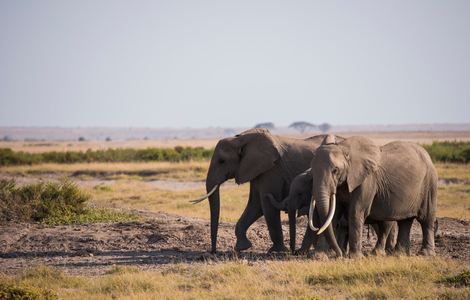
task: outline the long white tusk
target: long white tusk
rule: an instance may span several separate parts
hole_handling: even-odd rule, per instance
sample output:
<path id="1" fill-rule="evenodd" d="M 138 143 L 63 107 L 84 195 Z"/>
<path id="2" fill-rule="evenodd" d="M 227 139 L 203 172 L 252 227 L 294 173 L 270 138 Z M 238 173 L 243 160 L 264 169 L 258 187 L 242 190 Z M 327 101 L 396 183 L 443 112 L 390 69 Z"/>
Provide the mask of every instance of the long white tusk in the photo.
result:
<path id="1" fill-rule="evenodd" d="M 193 204 L 196 204 L 201 202 L 205 199 L 212 195 L 218 187 L 220 185 L 216 184 L 209 193 L 194 200 L 189 201 Z"/>
<path id="2" fill-rule="evenodd" d="M 316 231 L 319 229 L 315 227 L 313 223 L 313 216 L 315 205 L 315 200 L 312 196 L 309 211 L 309 226 L 311 230 Z"/>
<path id="3" fill-rule="evenodd" d="M 334 194 L 332 194 L 330 200 L 331 203 L 330 204 L 329 215 L 328 213 L 327 219 L 325 223 L 319 230 L 316 235 L 320 235 L 323 231 L 325 231 L 332 221 L 334 216 L 336 203 L 336 195 Z"/>

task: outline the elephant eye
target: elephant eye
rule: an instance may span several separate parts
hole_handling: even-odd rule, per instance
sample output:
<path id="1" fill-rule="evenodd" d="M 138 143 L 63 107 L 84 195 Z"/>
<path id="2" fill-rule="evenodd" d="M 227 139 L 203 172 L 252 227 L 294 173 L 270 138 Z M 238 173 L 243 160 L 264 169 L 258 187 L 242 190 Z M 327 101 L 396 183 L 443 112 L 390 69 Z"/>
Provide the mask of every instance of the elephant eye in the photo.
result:
<path id="1" fill-rule="evenodd" d="M 225 160 L 224 159 L 220 159 L 217 161 L 221 164 L 225 163 Z"/>
<path id="2" fill-rule="evenodd" d="M 334 167 L 332 171 L 333 176 L 334 175 L 337 175 L 339 170 L 338 169 L 337 167 Z"/>

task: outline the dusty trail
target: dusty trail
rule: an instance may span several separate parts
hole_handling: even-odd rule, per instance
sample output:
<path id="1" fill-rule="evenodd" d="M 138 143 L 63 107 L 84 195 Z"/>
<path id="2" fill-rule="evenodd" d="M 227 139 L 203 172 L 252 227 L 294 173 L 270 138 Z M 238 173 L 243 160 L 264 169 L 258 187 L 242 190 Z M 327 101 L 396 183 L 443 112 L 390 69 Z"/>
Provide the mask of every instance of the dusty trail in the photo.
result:
<path id="1" fill-rule="evenodd" d="M 119 223 L 55 226 L 50 227 L 34 224 L 9 223 L 0 225 L 0 270 L 7 273 L 16 273 L 26 268 L 43 264 L 61 269 L 72 274 L 84 274 L 91 275 L 104 273 L 114 265 L 134 266 L 143 269 L 161 270 L 175 263 L 217 262 L 235 258 L 232 248 L 235 243 L 234 223 L 222 222 L 219 231 L 218 248 L 221 252 L 215 256 L 209 255 L 206 251 L 210 246 L 209 221 L 159 213 L 139 212 L 147 221 Z M 461 261 L 466 264 L 470 264 L 470 222 L 442 217 L 439 221 L 439 235 L 436 241 L 437 252 L 439 256 L 447 257 Z M 238 256 L 249 261 L 264 260 L 289 259 L 289 255 L 278 255 L 274 256 L 265 254 L 270 245 L 265 221 L 261 219 L 250 228 L 248 235 L 254 247 Z M 417 252 L 421 238 L 421 229 L 415 221 L 412 234 L 413 253 Z M 375 236 L 371 235 L 370 241 L 366 239 L 367 235 L 365 230 L 363 245 L 366 251 L 370 250 L 375 242 Z M 285 237 L 288 237 L 288 226 L 284 223 Z M 299 243 L 303 232 L 302 228 L 297 239 Z"/>

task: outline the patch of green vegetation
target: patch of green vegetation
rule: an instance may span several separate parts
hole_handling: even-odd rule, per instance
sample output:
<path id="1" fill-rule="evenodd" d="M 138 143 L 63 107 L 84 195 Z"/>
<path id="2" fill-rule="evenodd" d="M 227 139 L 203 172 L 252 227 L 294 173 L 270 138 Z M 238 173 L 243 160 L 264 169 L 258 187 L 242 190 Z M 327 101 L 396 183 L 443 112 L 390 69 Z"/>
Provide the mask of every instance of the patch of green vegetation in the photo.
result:
<path id="1" fill-rule="evenodd" d="M 42 288 L 23 285 L 11 285 L 0 283 L 0 299 L 10 299 L 33 300 L 48 300 L 59 299 L 56 293 L 50 290 Z"/>
<path id="2" fill-rule="evenodd" d="M 212 156 L 213 150 L 200 147 L 185 147 L 177 146 L 173 148 L 149 148 L 143 149 L 123 148 L 100 150 L 74 151 L 69 151 L 61 152 L 55 151 L 39 153 L 32 153 L 20 151 L 14 151 L 9 148 L 0 148 L 0 166 L 19 165 L 29 165 L 41 163 L 65 163 L 63 164 L 86 162 L 135 162 L 160 161 L 175 162 L 197 160 L 207 160 Z"/>
<path id="3" fill-rule="evenodd" d="M 470 286 L 470 269 L 466 271 L 454 276 L 447 277 L 442 280 L 442 282 L 456 287 L 461 287 Z"/>
<path id="4" fill-rule="evenodd" d="M 0 180 L 0 220 L 10 221 L 36 222 L 50 225 L 101 222 L 109 222 L 135 220 L 138 217 L 132 214 L 105 209 L 90 208 L 86 207 L 86 203 L 90 198 L 89 194 L 82 191 L 71 180 L 64 179 L 59 182 L 43 182 L 20 186 L 17 185 L 14 180 Z"/>
<path id="5" fill-rule="evenodd" d="M 100 223 L 117 222 L 134 221 L 139 219 L 138 215 L 113 210 L 104 208 L 92 208 L 90 209 L 86 209 L 83 213 L 76 215 L 65 217 L 50 217 L 46 219 L 41 223 L 49 225 L 78 224 Z"/>
<path id="6" fill-rule="evenodd" d="M 434 162 L 447 162 L 466 163 L 470 162 L 470 142 L 446 141 L 441 142 L 434 142 L 429 145 L 423 145 L 423 146 L 429 154 Z"/>

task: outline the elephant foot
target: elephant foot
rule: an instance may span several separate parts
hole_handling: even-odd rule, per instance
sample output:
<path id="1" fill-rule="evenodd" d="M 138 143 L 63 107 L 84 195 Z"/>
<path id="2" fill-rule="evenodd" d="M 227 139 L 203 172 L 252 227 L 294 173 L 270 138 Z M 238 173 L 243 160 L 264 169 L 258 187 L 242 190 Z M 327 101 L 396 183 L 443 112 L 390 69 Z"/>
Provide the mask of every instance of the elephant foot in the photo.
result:
<path id="1" fill-rule="evenodd" d="M 280 253 L 289 252 L 288 248 L 283 245 L 274 245 L 268 250 L 268 254 L 273 253 Z"/>
<path id="2" fill-rule="evenodd" d="M 434 250 L 433 249 L 423 248 L 418 252 L 418 255 L 425 256 L 435 256 L 436 254 Z"/>
<path id="3" fill-rule="evenodd" d="M 361 251 L 358 251 L 354 252 L 350 252 L 349 254 L 349 258 L 352 259 L 362 259 L 364 256 Z"/>
<path id="4" fill-rule="evenodd" d="M 237 241 L 235 247 L 235 251 L 239 252 L 250 248 L 252 247 L 252 243 L 249 240 L 245 238 L 246 239 L 237 239 Z"/>

